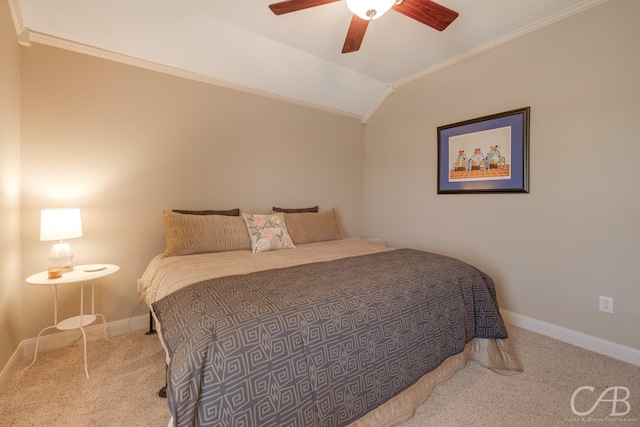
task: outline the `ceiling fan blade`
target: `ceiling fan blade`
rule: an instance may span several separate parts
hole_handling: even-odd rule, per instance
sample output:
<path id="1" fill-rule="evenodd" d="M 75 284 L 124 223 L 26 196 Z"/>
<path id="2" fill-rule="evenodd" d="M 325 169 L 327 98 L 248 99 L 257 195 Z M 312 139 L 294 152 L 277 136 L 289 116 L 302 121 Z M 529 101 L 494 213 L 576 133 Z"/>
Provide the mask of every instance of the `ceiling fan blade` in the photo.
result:
<path id="1" fill-rule="evenodd" d="M 458 13 L 430 0 L 405 0 L 401 3 L 393 6 L 392 9 L 404 15 L 416 20 L 437 30 L 442 31 L 460 15 Z"/>
<path id="2" fill-rule="evenodd" d="M 359 50 L 364 37 L 368 25 L 370 21 L 359 18 L 357 15 L 353 14 L 342 51 L 342 53 L 347 53 L 357 51 Z"/>
<path id="3" fill-rule="evenodd" d="M 326 4 L 335 2 L 341 0 L 288 0 L 277 3 L 271 4 L 268 6 L 272 10 L 274 14 L 279 15 L 283 14 L 297 11 L 312 7 L 318 6 Z"/>

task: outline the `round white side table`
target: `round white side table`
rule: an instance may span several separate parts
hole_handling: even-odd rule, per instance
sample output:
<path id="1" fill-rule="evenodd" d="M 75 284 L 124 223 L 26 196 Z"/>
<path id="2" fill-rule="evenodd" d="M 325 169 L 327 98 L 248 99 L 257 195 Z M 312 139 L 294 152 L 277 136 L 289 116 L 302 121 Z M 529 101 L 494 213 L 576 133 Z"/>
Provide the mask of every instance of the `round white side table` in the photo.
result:
<path id="1" fill-rule="evenodd" d="M 105 277 L 117 272 L 120 268 L 119 266 L 110 264 L 95 264 L 91 265 L 83 265 L 75 266 L 73 270 L 68 272 L 63 273 L 62 277 L 53 279 L 48 279 L 48 271 L 41 272 L 28 277 L 25 282 L 35 285 L 54 285 L 54 324 L 45 328 L 38 334 L 33 361 L 27 368 L 28 369 L 36 362 L 37 358 L 39 341 L 42 334 L 49 329 L 57 329 L 63 331 L 79 329 L 82 333 L 84 345 L 84 363 L 85 373 L 88 379 L 89 377 L 87 366 L 86 341 L 86 335 L 84 327 L 89 325 L 96 321 L 97 317 L 102 317 L 105 339 L 107 339 L 106 326 L 106 321 L 104 315 L 95 313 L 94 294 L 94 280 Z M 57 289 L 59 285 L 75 284 L 81 283 L 80 306 L 80 315 L 58 321 L 57 294 Z M 91 282 L 91 314 L 84 314 L 84 288 L 85 284 Z"/>

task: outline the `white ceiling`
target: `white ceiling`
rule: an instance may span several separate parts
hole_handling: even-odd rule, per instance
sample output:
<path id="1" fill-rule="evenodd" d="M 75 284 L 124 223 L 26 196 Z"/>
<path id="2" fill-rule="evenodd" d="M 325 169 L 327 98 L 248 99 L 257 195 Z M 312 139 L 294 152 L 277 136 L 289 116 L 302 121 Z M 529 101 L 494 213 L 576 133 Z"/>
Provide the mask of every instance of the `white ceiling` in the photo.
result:
<path id="1" fill-rule="evenodd" d="M 392 10 L 369 25 L 361 49 L 357 52 L 342 54 L 341 50 L 351 17 L 345 2 L 341 1 L 278 16 L 274 15 L 267 6 L 278 0 L 10 0 L 17 28 L 23 42 L 41 42 L 101 55 L 112 55 L 115 60 L 138 58 L 141 66 L 159 65 L 164 70 L 186 71 L 191 77 L 283 98 L 366 119 L 394 88 L 424 74 L 589 8 L 606 0 L 439 0 L 440 4 L 459 12 L 460 16 L 443 32 L 439 32 Z"/>

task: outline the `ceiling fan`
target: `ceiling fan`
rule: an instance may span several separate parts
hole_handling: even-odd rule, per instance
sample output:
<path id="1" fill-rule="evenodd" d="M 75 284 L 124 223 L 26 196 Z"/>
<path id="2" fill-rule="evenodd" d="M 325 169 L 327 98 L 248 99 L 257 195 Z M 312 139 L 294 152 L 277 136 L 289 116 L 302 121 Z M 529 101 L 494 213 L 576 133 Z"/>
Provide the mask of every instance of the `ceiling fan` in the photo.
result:
<path id="1" fill-rule="evenodd" d="M 382 16 L 387 10 L 391 9 L 431 27 L 439 31 L 443 30 L 458 17 L 458 13 L 430 0 L 346 0 L 347 5 L 353 14 L 343 48 L 342 53 L 354 52 L 359 50 L 369 22 Z M 287 0 L 269 5 L 274 14 L 279 15 L 339 1 L 341 0 Z"/>

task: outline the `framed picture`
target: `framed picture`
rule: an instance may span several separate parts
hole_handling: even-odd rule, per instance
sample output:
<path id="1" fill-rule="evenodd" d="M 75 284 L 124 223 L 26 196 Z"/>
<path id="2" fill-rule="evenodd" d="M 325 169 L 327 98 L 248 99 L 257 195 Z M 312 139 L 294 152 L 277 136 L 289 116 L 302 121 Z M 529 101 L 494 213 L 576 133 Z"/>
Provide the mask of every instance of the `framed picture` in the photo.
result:
<path id="1" fill-rule="evenodd" d="M 438 194 L 457 193 L 500 193 L 504 192 L 529 193 L 529 129 L 530 107 L 523 108 L 438 127 Z"/>

